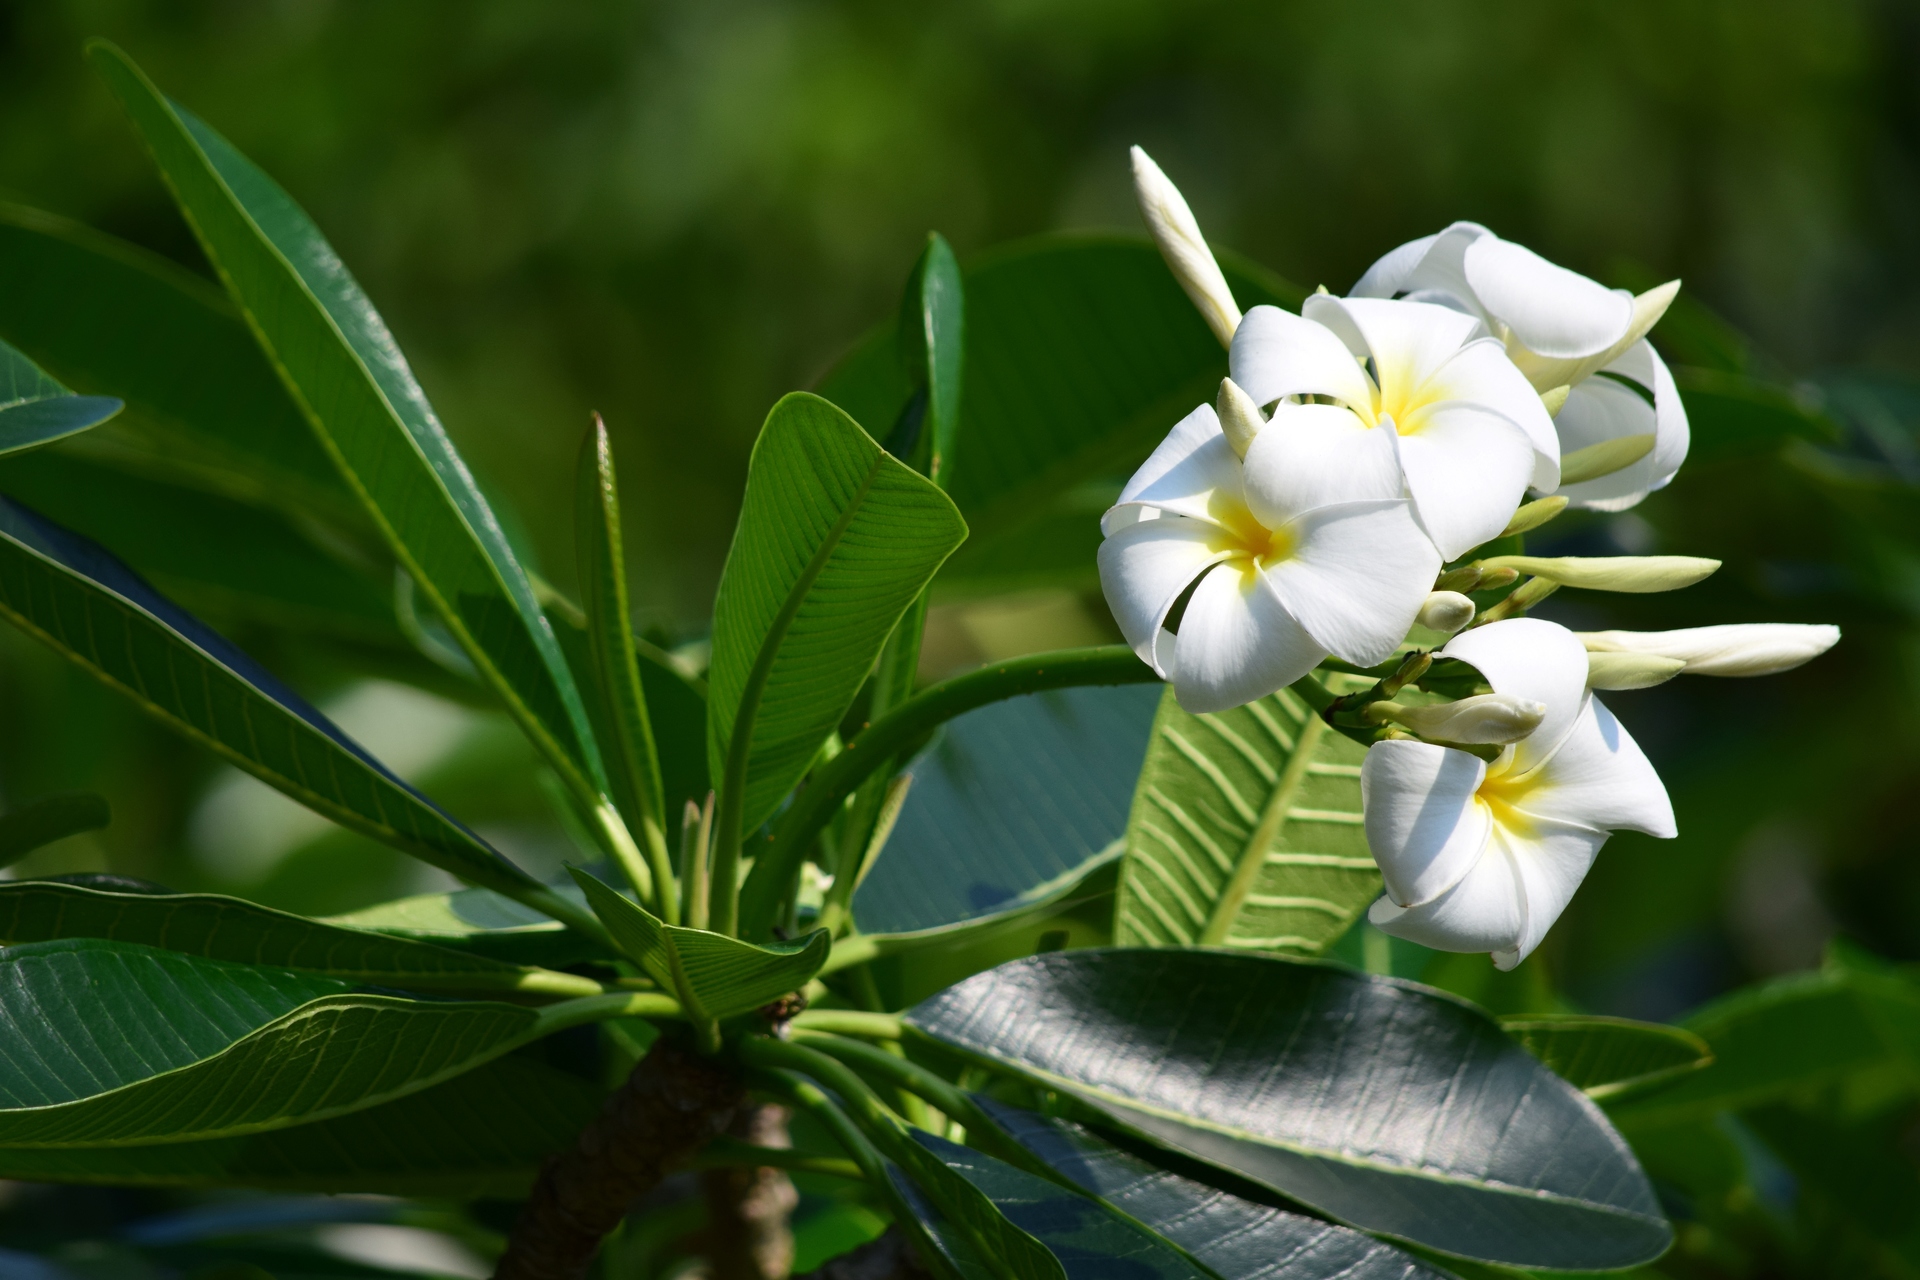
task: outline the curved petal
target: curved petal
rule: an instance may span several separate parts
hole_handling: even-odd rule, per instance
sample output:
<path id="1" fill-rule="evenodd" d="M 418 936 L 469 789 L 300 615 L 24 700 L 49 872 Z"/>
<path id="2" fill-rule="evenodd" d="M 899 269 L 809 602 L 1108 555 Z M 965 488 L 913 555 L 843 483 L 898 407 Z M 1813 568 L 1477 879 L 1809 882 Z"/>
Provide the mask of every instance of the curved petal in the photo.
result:
<path id="1" fill-rule="evenodd" d="M 1381 388 L 1383 400 L 1391 399 L 1390 388 L 1396 385 L 1409 389 L 1421 386 L 1463 346 L 1486 332 L 1478 318 L 1443 306 L 1402 300 L 1348 299 L 1316 294 L 1306 299 L 1302 315 L 1336 332 L 1353 348 L 1356 338 L 1373 361 L 1374 382 Z"/>
<path id="2" fill-rule="evenodd" d="M 1329 395 L 1371 416 L 1373 388 L 1355 356 L 1332 331 L 1320 324 L 1266 304 L 1247 311 L 1234 335 L 1229 354 L 1230 377 L 1261 407 L 1288 396 L 1311 394 Z"/>
<path id="3" fill-rule="evenodd" d="M 1096 553 L 1103 593 L 1124 636 L 1139 656 L 1166 679 L 1168 674 L 1154 657 L 1154 643 L 1174 602 L 1198 576 L 1229 553 L 1215 549 L 1212 526 L 1178 517 L 1166 517 L 1130 525 L 1105 540 Z"/>
<path id="4" fill-rule="evenodd" d="M 1398 442 L 1402 468 L 1421 523 L 1444 558 L 1450 560 L 1501 534 L 1517 509 L 1535 473 L 1535 449 L 1523 430 L 1503 416 L 1458 403 L 1434 407 L 1423 414 L 1419 430 L 1401 436 Z"/>
<path id="5" fill-rule="evenodd" d="M 1524 888 L 1511 853 L 1490 839 L 1473 865 L 1454 886 L 1430 902 L 1403 909 L 1384 896 L 1371 906 L 1368 919 L 1381 931 L 1440 951 L 1495 953 L 1517 947 L 1527 927 Z"/>
<path id="6" fill-rule="evenodd" d="M 1403 286 L 1408 300 L 1432 302 L 1466 312 L 1485 322 L 1489 317 L 1475 295 L 1464 270 L 1464 257 L 1468 248 L 1477 241 L 1493 234 L 1480 224 L 1462 221 L 1453 223 L 1435 238 L 1433 244 L 1408 276 Z"/>
<path id="7" fill-rule="evenodd" d="M 1408 280 L 1425 255 L 1442 233 L 1434 233 L 1400 245 L 1375 261 L 1349 291 L 1348 297 L 1390 298 L 1409 288 Z"/>
<path id="8" fill-rule="evenodd" d="M 1535 453 L 1530 486 L 1547 492 L 1558 486 L 1563 444 L 1539 394 L 1512 363 L 1499 343 L 1488 339 L 1471 342 L 1447 361 L 1418 391 L 1418 398 L 1430 407 L 1416 412 L 1415 419 L 1453 402 L 1469 404 L 1497 412 L 1525 431 Z"/>
<path id="9" fill-rule="evenodd" d="M 1405 638 L 1440 569 L 1440 557 L 1414 520 L 1407 502 L 1396 500 L 1331 505 L 1307 512 L 1276 530 L 1276 541 L 1290 541 L 1292 552 L 1263 571 L 1276 596 L 1320 646 L 1349 662 L 1368 666 L 1385 660 Z"/>
<path id="10" fill-rule="evenodd" d="M 1608 837 L 1607 832 L 1576 824 L 1541 819 L 1533 823 L 1524 838 L 1496 825 L 1489 844 L 1504 850 L 1518 870 L 1523 893 L 1524 923 L 1520 938 L 1512 948 L 1495 949 L 1494 960 L 1499 969 L 1510 970 L 1534 951 L 1569 903 Z"/>
<path id="11" fill-rule="evenodd" d="M 1670 799 L 1659 776 L 1631 736 L 1599 699 L 1591 697 L 1556 750 L 1523 778 L 1525 791 L 1514 795 L 1513 807 L 1531 819 L 1575 824 L 1601 830 L 1633 830 L 1668 839 L 1678 834 Z"/>
<path id="12" fill-rule="evenodd" d="M 1165 503 L 1143 496 L 1150 492 L 1164 496 L 1202 493 L 1224 477 L 1227 469 L 1217 448 L 1208 447 L 1218 441 L 1237 476 L 1237 462 L 1225 440 L 1213 405 L 1202 404 L 1180 420 L 1123 487 L 1116 506 L 1146 500 L 1161 506 Z"/>
<path id="13" fill-rule="evenodd" d="M 1554 422 L 1564 454 L 1624 436 L 1654 434 L 1658 444 L 1655 408 L 1633 389 L 1607 377 L 1592 377 L 1574 387 Z M 1587 481 L 1561 486 L 1558 492 L 1575 506 L 1606 511 L 1624 510 L 1640 502 L 1652 488 L 1655 453 L 1651 453 L 1619 471 Z"/>
<path id="14" fill-rule="evenodd" d="M 1243 470 L 1246 502 L 1254 517 L 1270 530 L 1302 513 L 1331 503 L 1403 498 L 1404 484 L 1393 432 L 1370 427 L 1343 406 L 1282 403 L 1248 449 Z"/>
<path id="15" fill-rule="evenodd" d="M 1568 629 L 1538 618 L 1507 619 L 1466 631 L 1448 643 L 1439 656 L 1459 659 L 1478 669 L 1495 691 L 1543 703 L 1548 710 L 1539 727 L 1515 747 L 1514 760 L 1504 772 L 1510 776 L 1525 773 L 1550 757 L 1572 730 L 1583 713 L 1586 699 L 1587 659 L 1584 644 Z"/>
<path id="16" fill-rule="evenodd" d="M 1588 356 L 1605 350 L 1624 337 L 1633 318 L 1633 296 L 1625 290 L 1609 290 L 1586 277 L 1552 263 L 1523 246 L 1488 235 L 1467 247 L 1462 267 L 1475 296 L 1487 312 L 1505 323 L 1520 342 L 1537 354 L 1563 358 Z"/>
<path id="17" fill-rule="evenodd" d="M 1630 346 L 1618 359 L 1605 366 L 1605 371 L 1629 378 L 1650 390 L 1654 398 L 1656 443 L 1651 456 L 1652 490 L 1664 487 L 1684 462 L 1690 447 L 1690 428 L 1683 401 L 1670 371 L 1649 342 L 1643 339 Z"/>
<path id="18" fill-rule="evenodd" d="M 1401 908 L 1425 904 L 1454 886 L 1472 867 L 1485 847 L 1491 823 L 1488 809 L 1474 798 L 1487 769 L 1483 762 L 1468 753 L 1410 740 L 1389 740 L 1373 744 L 1366 753 L 1361 772 L 1363 813 L 1368 846 L 1382 873 L 1389 898 Z"/>
<path id="19" fill-rule="evenodd" d="M 1223 711 L 1256 700 L 1302 677 L 1328 654 L 1291 618 L 1258 572 L 1247 572 L 1234 565 L 1210 571 L 1195 589 L 1181 620 L 1172 680 L 1180 706 L 1191 713 Z"/>

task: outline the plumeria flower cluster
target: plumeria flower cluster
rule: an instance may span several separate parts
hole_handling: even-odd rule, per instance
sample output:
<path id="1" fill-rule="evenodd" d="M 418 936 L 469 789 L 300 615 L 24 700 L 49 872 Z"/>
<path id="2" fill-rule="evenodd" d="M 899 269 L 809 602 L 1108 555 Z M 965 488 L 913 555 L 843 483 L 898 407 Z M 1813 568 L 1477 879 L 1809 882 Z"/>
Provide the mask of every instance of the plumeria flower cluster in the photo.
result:
<path id="1" fill-rule="evenodd" d="M 1751 677 L 1799 666 L 1837 642 L 1837 628 L 1780 624 L 1581 634 L 1524 614 L 1560 586 L 1644 593 L 1685 587 L 1716 570 L 1718 561 L 1682 556 L 1587 558 L 1472 554 L 1489 542 L 1542 525 L 1568 507 L 1622 511 L 1671 481 L 1688 452 L 1688 422 L 1671 374 L 1646 337 L 1679 292 L 1676 281 L 1639 295 L 1605 288 L 1475 224 L 1462 222 L 1386 253 L 1343 298 L 1321 289 L 1296 314 L 1263 304 L 1242 313 L 1184 198 L 1138 147 L 1133 172 L 1143 215 L 1174 275 L 1228 352 L 1228 378 L 1169 433 L 1102 518 L 1101 583 L 1123 635 L 1193 713 L 1222 711 L 1299 684 L 1334 726 L 1371 744 L 1362 771 L 1365 830 L 1387 890 L 1369 914 L 1379 929 L 1441 950 L 1488 952 L 1502 969 L 1523 961 L 1559 917 L 1613 830 L 1675 836 L 1673 809 L 1655 769 L 1593 691 L 1646 688 L 1683 673 Z M 1370 691 L 1333 700 L 1309 673 L 1331 660 L 1347 671 L 1392 668 Z M 1414 644 L 1415 628 L 1453 638 L 1429 654 Z M 1485 610 L 1469 594 L 1511 587 Z M 1395 701 L 1411 683 L 1433 701 Z"/>

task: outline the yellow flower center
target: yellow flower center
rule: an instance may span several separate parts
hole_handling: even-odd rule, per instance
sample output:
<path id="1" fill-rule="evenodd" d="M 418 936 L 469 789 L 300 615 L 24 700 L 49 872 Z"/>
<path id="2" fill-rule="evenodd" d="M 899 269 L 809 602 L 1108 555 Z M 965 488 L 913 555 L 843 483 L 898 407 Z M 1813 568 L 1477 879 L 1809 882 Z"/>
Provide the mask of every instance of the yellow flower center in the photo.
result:
<path id="1" fill-rule="evenodd" d="M 1242 501 L 1216 490 L 1209 498 L 1208 515 L 1218 523 L 1208 542 L 1209 550 L 1224 557 L 1222 563 L 1238 571 L 1249 583 L 1255 571 L 1286 560 L 1295 551 L 1295 538 L 1287 529 L 1272 530 L 1260 523 Z"/>
<path id="2" fill-rule="evenodd" d="M 1475 795 L 1475 802 L 1487 811 L 1492 821 L 1516 836 L 1528 837 L 1534 834 L 1534 825 L 1531 819 L 1520 807 L 1539 779 L 1539 769 L 1517 774 L 1513 768 L 1513 753 L 1504 751 L 1501 759 L 1489 765 L 1486 774 Z"/>

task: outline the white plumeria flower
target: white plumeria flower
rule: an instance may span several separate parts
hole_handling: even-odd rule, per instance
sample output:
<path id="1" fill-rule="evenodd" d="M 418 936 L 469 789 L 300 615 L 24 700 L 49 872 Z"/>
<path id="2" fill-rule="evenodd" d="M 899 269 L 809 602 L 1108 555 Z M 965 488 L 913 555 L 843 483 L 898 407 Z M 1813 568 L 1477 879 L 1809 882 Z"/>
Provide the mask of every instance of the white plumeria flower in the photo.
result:
<path id="1" fill-rule="evenodd" d="M 1335 483 L 1351 498 L 1410 497 L 1420 522 L 1448 561 L 1503 532 L 1529 487 L 1550 491 L 1559 484 L 1559 442 L 1542 401 L 1477 318 L 1449 308 L 1417 302 L 1338 298 L 1323 294 L 1308 297 L 1299 317 L 1268 305 L 1248 310 L 1229 348 L 1232 380 L 1259 406 L 1275 405 L 1274 413 L 1246 452 L 1248 493 L 1277 500 L 1299 484 Z"/>
<path id="2" fill-rule="evenodd" d="M 1611 830 L 1634 830 L 1664 838 L 1677 834 L 1668 794 L 1651 765 L 1610 711 L 1587 691 L 1587 654 L 1579 638 L 1553 622 L 1516 618 L 1468 631 L 1440 652 L 1476 667 L 1497 692 L 1544 703 L 1545 715 L 1530 737 L 1504 749 L 1492 765 L 1466 752 L 1413 740 L 1386 740 L 1370 747 L 1361 771 L 1365 829 L 1388 892 L 1370 908 L 1369 919 L 1383 931 L 1441 951 L 1489 951 L 1499 969 L 1511 969 L 1535 949 L 1567 905 Z"/>
<path id="3" fill-rule="evenodd" d="M 1127 484 L 1117 505 L 1104 514 L 1098 562 L 1104 592 L 1123 633 L 1140 657 L 1172 683 L 1182 707 L 1197 713 L 1223 710 L 1253 701 L 1299 679 L 1331 653 L 1362 666 L 1386 660 L 1405 636 L 1434 581 L 1441 561 L 1402 498 L 1353 497 L 1339 473 L 1301 474 L 1284 492 L 1263 496 L 1246 491 L 1241 460 L 1223 435 L 1214 408 L 1204 405 L 1185 417 Z M 1192 592 L 1175 636 L 1165 628 L 1171 609 L 1191 586 Z"/>
<path id="4" fill-rule="evenodd" d="M 1839 627 L 1825 624 L 1730 624 L 1657 632 L 1607 631 L 1578 635 L 1590 653 L 1620 653 L 1655 656 L 1680 661 L 1682 673 L 1715 676 L 1748 677 L 1774 674 L 1795 668 L 1829 650 L 1840 639 Z"/>
<path id="5" fill-rule="evenodd" d="M 1645 337 L 1679 291 L 1674 281 L 1639 296 L 1603 287 L 1473 223 L 1457 222 L 1446 230 L 1402 245 L 1377 261 L 1351 290 L 1356 298 L 1407 297 L 1455 307 L 1484 321 L 1539 392 L 1572 388 L 1555 419 L 1564 456 L 1608 441 L 1652 435 L 1652 448 L 1645 456 L 1618 471 L 1558 489 L 1576 505 L 1606 511 L 1624 510 L 1669 482 L 1684 460 L 1690 443 L 1687 417 L 1671 374 Z M 1643 387 L 1652 403 L 1623 381 Z"/>

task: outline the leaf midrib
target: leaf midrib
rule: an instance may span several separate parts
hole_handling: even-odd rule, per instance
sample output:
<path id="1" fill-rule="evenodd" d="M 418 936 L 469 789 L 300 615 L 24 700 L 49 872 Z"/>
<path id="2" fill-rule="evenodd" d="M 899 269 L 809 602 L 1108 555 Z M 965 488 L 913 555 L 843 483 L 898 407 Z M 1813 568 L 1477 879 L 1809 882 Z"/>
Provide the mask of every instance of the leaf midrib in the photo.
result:
<path id="1" fill-rule="evenodd" d="M 1266 865 L 1267 852 L 1274 845 L 1289 818 L 1294 801 L 1309 774 L 1315 751 L 1328 728 L 1325 721 L 1309 711 L 1296 733 L 1292 752 L 1273 788 L 1259 820 L 1243 846 L 1232 875 L 1213 908 L 1198 940 L 1201 945 L 1226 945 L 1243 906 Z"/>

